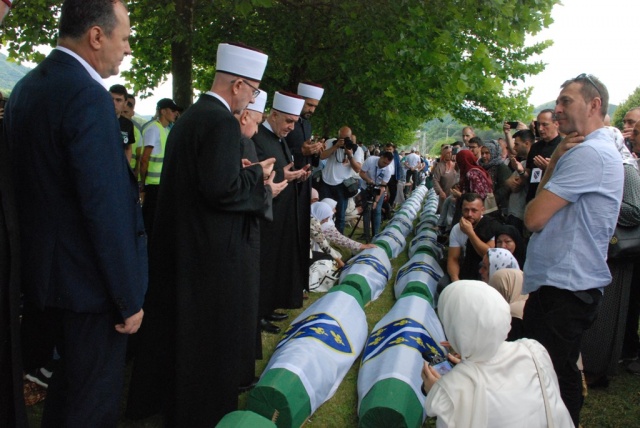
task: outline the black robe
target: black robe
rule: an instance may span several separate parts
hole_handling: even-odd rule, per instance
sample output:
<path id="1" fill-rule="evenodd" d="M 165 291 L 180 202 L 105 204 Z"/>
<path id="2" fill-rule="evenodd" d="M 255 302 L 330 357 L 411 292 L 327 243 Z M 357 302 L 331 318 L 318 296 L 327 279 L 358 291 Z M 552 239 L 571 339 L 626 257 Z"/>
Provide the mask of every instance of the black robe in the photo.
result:
<path id="1" fill-rule="evenodd" d="M 257 327 L 256 336 L 255 349 L 249 347 L 245 349 L 239 359 L 241 359 L 241 385 L 247 385 L 252 382 L 255 376 L 255 359 L 262 359 L 262 353 L 261 330 Z M 253 140 L 243 136 L 241 140 L 242 152 L 242 158 L 250 161 L 254 163 L 259 161 Z M 259 233 L 260 235 L 260 218 L 254 217 L 251 222 L 252 232 L 252 237 L 256 238 L 256 245 L 252 245 L 252 253 L 249 257 L 250 260 L 260 260 Z M 252 276 L 251 283 L 255 285 L 253 290 L 252 300 L 258 301 L 259 297 L 259 288 L 260 278 L 258 269 L 251 269 Z M 272 193 L 269 187 L 265 185 L 265 209 L 271 210 L 272 202 Z M 260 316 L 257 316 L 256 323 L 259 321 Z M 272 221 L 266 219 L 263 221 Z"/>
<path id="2" fill-rule="evenodd" d="M 296 187 L 293 181 L 273 200 L 273 223 L 262 222 L 260 232 L 261 237 L 260 280 L 261 285 L 260 294 L 260 314 L 264 316 L 277 308 L 298 308 L 302 306 L 302 293 L 305 277 L 308 283 L 308 266 L 309 240 L 302 248 L 299 235 L 298 196 Z M 275 157 L 276 161 L 274 167 L 276 173 L 274 181 L 278 183 L 284 180 L 283 168 L 291 162 L 292 156 L 285 142 L 279 138 L 262 124 L 253 138 L 259 160 Z M 304 258 L 304 264 L 300 258 Z"/>
<path id="3" fill-rule="evenodd" d="M 5 142 L 4 135 L 0 132 L 0 427 L 18 427 L 27 426 L 23 393 L 22 366 L 20 347 L 20 298 L 18 234 L 17 212 L 10 175 L 11 171 L 8 156 L 8 149 Z"/>
<path id="4" fill-rule="evenodd" d="M 150 281 L 131 383 L 127 415 L 136 418 L 145 417 L 164 409 L 168 426 L 214 426 L 227 413 L 237 409 L 237 389 L 241 382 L 243 354 L 254 354 L 258 302 L 256 298 L 258 265 L 255 255 L 259 248 L 259 238 L 254 224 L 256 216 L 271 217 L 266 213 L 262 167 L 258 165 L 242 168 L 241 134 L 238 121 L 221 101 L 210 95 L 204 95 L 183 114 L 170 133 L 162 173 L 152 244 L 150 248 Z"/>
<path id="5" fill-rule="evenodd" d="M 286 140 L 288 146 L 294 158 L 294 168 L 300 169 L 307 165 L 317 166 L 319 162 L 319 156 L 304 156 L 301 149 L 304 142 L 311 138 L 312 130 L 310 121 L 302 117 L 296 122 L 294 129 L 287 135 Z M 310 179 L 296 184 L 298 195 L 298 208 L 299 228 L 300 244 L 303 249 L 310 241 L 310 219 L 311 215 L 310 206 L 312 183 Z M 308 274 L 309 261 L 305 258 L 301 258 L 302 265 L 301 269 L 306 271 L 306 275 L 303 280 L 304 289 L 308 290 L 309 277 Z"/>

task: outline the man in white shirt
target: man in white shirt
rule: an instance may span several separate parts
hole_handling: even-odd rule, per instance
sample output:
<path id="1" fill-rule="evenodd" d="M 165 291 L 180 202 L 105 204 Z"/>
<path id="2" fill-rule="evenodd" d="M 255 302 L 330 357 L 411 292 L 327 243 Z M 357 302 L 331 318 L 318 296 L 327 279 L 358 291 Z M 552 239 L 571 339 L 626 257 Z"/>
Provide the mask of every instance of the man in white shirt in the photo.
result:
<path id="1" fill-rule="evenodd" d="M 364 163 L 359 173 L 361 180 L 361 186 L 365 200 L 365 205 L 363 214 L 364 224 L 364 232 L 365 238 L 368 242 L 370 237 L 377 235 L 381 221 L 381 213 L 386 191 L 386 186 L 391 177 L 391 167 L 393 160 L 393 154 L 390 152 L 384 152 L 379 156 L 370 156 Z M 373 225 L 373 234 L 370 236 L 370 226 Z M 373 219 L 370 217 L 373 211 Z"/>
<path id="2" fill-rule="evenodd" d="M 406 156 L 405 165 L 407 169 L 407 182 L 410 178 L 412 182 L 411 190 L 413 191 L 419 183 L 420 171 L 423 167 L 419 154 L 415 153 L 415 149 L 412 149 L 410 154 Z"/>
<path id="3" fill-rule="evenodd" d="M 356 145 L 351 139 L 352 132 L 349 127 L 343 126 L 339 131 L 338 139 L 331 139 L 326 142 L 326 148 L 320 155 L 320 160 L 326 160 L 326 164 L 322 172 L 322 186 L 320 190 L 320 199 L 331 198 L 337 201 L 336 212 L 336 227 L 339 232 L 344 233 L 345 219 L 346 210 L 349 197 L 347 195 L 343 182 L 347 179 L 352 177 L 354 172 L 359 174 L 364 158 L 363 150 Z"/>

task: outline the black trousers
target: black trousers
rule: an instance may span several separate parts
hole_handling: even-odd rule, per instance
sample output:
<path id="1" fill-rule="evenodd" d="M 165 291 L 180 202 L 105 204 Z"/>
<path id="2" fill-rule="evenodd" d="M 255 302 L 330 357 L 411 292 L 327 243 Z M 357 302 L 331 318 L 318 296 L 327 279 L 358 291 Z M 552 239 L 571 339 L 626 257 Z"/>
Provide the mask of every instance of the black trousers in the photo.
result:
<path id="1" fill-rule="evenodd" d="M 397 184 L 398 182 L 395 176 L 396 175 L 393 175 L 387 184 L 387 190 L 389 193 L 389 205 L 393 208 L 395 204 L 395 201 L 397 193 Z"/>
<path id="2" fill-rule="evenodd" d="M 562 398 L 577 428 L 579 424 L 579 416 L 583 401 L 582 392 L 582 378 L 576 363 L 579 355 L 582 336 L 584 332 L 595 320 L 602 294 L 598 289 L 576 292 L 561 289 L 551 286 L 543 286 L 536 291 L 530 293 L 524 309 L 524 336 L 538 341 L 547 349 L 557 375 Z"/>
<path id="3" fill-rule="evenodd" d="M 50 383 L 42 419 L 42 427 L 116 427 L 120 412 L 121 396 L 123 388 L 126 347 L 128 335 L 118 333 L 115 329 L 115 325 L 123 321 L 113 313 L 79 313 L 59 309 L 49 308 L 43 311 L 55 334 L 55 346 L 61 357 Z"/>
<path id="4" fill-rule="evenodd" d="M 147 235 L 149 240 L 153 239 L 152 238 L 153 224 L 155 217 L 157 202 L 158 197 L 159 185 L 145 185 L 145 194 L 144 201 L 142 209 L 143 218 Z"/>
<path id="5" fill-rule="evenodd" d="M 634 358 L 639 356 L 640 348 L 640 342 L 638 334 L 638 330 L 640 314 L 640 264 L 636 263 L 634 265 L 629 298 L 629 305 L 622 352 L 623 356 L 629 358 Z"/>

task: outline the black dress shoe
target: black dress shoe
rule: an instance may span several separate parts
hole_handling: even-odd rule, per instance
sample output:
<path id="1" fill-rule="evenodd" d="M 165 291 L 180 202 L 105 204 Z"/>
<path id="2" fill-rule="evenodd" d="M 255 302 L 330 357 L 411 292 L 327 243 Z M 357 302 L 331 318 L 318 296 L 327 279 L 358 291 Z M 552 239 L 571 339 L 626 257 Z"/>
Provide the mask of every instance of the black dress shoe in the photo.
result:
<path id="1" fill-rule="evenodd" d="M 288 315 L 283 313 L 274 312 L 265 317 L 266 320 L 276 322 L 284 320 L 288 318 Z"/>
<path id="2" fill-rule="evenodd" d="M 273 334 L 279 334 L 281 330 L 279 327 L 275 325 L 263 318 L 263 319 L 260 320 L 260 327 L 262 331 Z"/>
<path id="3" fill-rule="evenodd" d="M 254 388 L 257 383 L 258 383 L 259 379 L 258 377 L 254 377 L 252 381 L 249 383 L 245 385 L 240 385 L 238 388 L 238 393 L 241 394 L 250 390 Z"/>

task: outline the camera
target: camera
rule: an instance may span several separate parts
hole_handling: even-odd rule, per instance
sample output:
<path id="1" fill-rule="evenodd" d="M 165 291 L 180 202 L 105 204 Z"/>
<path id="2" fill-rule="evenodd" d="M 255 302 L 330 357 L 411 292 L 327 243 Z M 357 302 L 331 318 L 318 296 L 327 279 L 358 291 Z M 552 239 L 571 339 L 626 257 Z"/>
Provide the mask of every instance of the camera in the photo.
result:
<path id="1" fill-rule="evenodd" d="M 345 150 L 350 150 L 354 152 L 355 152 L 358 146 L 354 143 L 353 142 L 349 137 L 345 137 L 344 140 L 344 146 Z"/>

